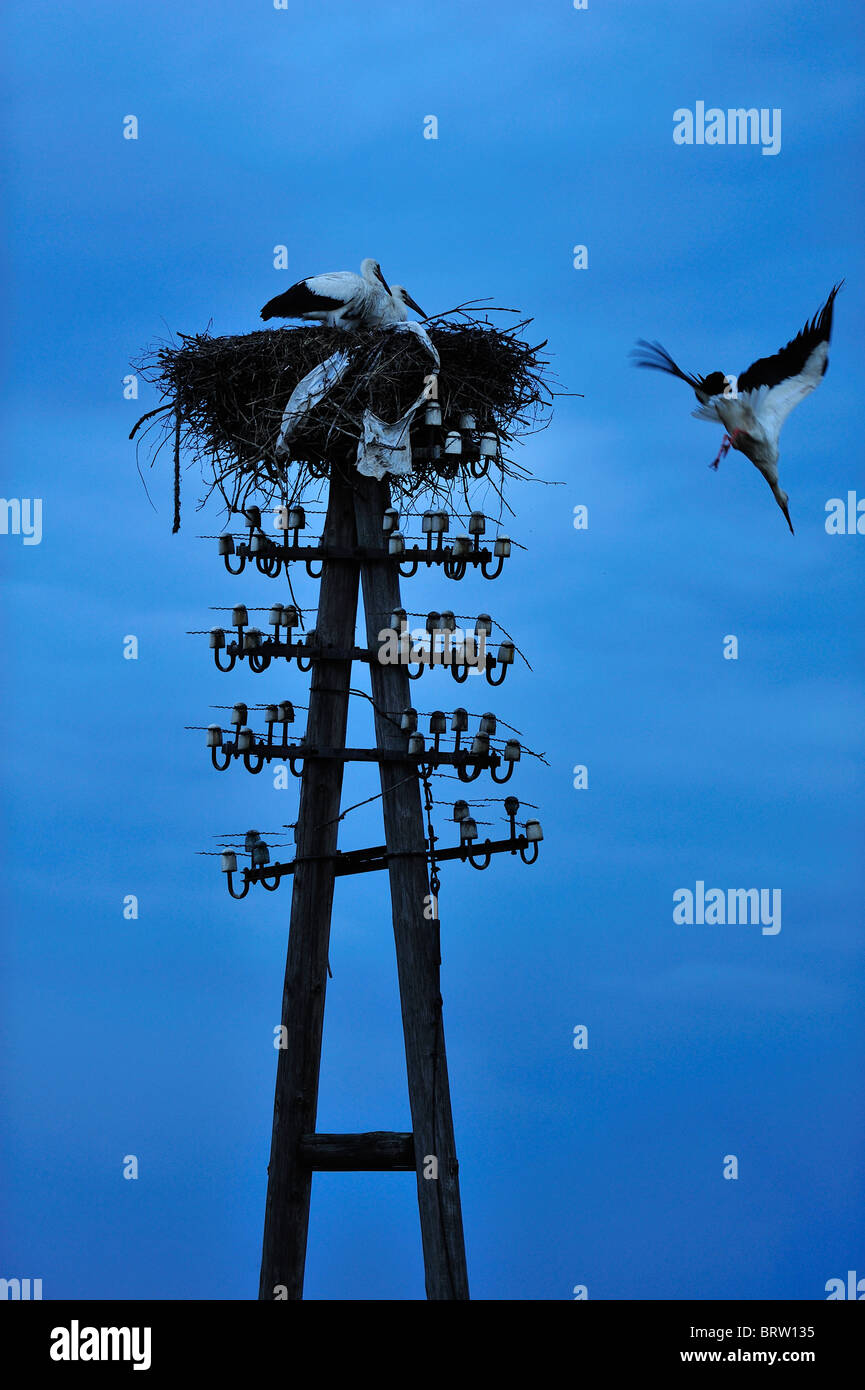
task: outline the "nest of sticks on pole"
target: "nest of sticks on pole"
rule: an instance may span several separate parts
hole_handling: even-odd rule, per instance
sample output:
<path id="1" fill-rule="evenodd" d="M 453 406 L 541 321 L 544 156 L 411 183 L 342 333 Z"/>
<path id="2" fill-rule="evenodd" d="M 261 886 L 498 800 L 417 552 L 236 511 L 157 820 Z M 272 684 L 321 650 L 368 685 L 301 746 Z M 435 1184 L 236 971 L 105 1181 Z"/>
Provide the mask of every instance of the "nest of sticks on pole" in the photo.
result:
<path id="1" fill-rule="evenodd" d="M 317 325 L 263 330 L 235 336 L 178 335 L 175 342 L 155 346 L 134 364 L 137 373 L 159 389 L 163 403 L 140 419 L 130 435 L 151 444 L 151 464 L 166 444 L 173 448 L 175 471 L 175 530 L 179 529 L 181 456 L 200 466 L 204 490 L 200 507 L 217 491 L 230 512 L 241 512 L 253 498 L 262 506 L 299 503 L 338 466 L 351 477 L 366 409 L 386 423 L 400 419 L 425 388 L 429 394 L 414 415 L 411 428 L 412 473 L 388 478 L 408 512 L 419 495 L 446 502 L 469 501 L 469 490 L 481 480 L 503 497 L 506 478 L 533 476 L 510 456 L 510 446 L 519 438 L 546 426 L 554 395 L 547 360 L 540 355 L 545 343 L 532 346 L 521 334 L 532 320 L 525 319 L 501 329 L 487 315 L 514 311 L 485 309 L 480 319 L 461 308 L 423 324 L 439 355 L 441 366 L 431 383 L 432 362 L 417 334 L 384 328 L 347 332 Z M 294 389 L 308 373 L 338 351 L 349 353 L 350 363 L 344 377 L 306 415 L 281 457 L 275 453 L 284 411 Z"/>

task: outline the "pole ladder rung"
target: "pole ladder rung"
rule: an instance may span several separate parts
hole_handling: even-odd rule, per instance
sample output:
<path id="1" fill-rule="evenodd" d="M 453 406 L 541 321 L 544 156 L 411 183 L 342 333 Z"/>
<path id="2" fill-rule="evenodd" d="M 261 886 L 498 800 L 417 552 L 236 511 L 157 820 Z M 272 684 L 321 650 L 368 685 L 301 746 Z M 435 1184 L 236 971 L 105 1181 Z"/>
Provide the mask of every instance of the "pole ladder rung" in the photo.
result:
<path id="1" fill-rule="evenodd" d="M 416 1166 L 414 1142 L 412 1133 L 379 1131 L 357 1134 L 330 1134 L 322 1133 L 301 1135 L 299 1141 L 299 1158 L 305 1166 L 315 1171 L 414 1171 Z"/>

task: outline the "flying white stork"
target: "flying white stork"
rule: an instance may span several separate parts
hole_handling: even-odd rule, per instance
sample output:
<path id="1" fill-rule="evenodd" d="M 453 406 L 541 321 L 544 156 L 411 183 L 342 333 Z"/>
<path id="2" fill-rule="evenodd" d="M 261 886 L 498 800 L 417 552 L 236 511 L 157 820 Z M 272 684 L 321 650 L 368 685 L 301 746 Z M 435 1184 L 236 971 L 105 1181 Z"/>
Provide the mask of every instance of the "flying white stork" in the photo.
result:
<path id="1" fill-rule="evenodd" d="M 399 316 L 389 287 L 376 260 L 367 258 L 362 261 L 359 274 L 347 271 L 332 272 L 311 276 L 301 280 L 268 302 L 261 310 L 261 318 L 266 321 L 274 317 L 299 318 L 346 330 L 376 326 L 386 322 L 396 322 Z M 407 317 L 403 308 L 402 318 Z"/>
<path id="2" fill-rule="evenodd" d="M 726 432 L 716 459 L 709 465 L 715 469 L 730 447 L 746 455 L 766 479 L 792 533 L 793 528 L 788 509 L 788 495 L 778 486 L 779 433 L 788 415 L 803 398 L 818 386 L 827 369 L 834 300 L 844 280 L 833 287 L 823 307 L 798 335 L 772 357 L 759 359 L 737 378 L 716 371 L 704 377 L 684 373 L 660 344 L 639 340 L 634 356 L 636 365 L 660 370 L 680 378 L 693 388 L 700 406 L 691 413 L 696 418 L 724 424 Z"/>

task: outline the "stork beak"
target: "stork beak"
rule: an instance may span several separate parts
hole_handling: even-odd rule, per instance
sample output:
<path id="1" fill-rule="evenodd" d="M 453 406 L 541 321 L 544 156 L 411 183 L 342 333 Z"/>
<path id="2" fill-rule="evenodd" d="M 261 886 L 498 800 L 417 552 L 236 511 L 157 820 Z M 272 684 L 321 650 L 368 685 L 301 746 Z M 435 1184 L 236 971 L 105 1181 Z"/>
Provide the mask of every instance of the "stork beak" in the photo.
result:
<path id="1" fill-rule="evenodd" d="M 406 291 L 404 291 L 404 301 L 406 305 L 417 313 L 423 319 L 427 318 L 425 313 Z"/>
<path id="2" fill-rule="evenodd" d="M 391 294 L 390 286 L 388 284 L 379 266 L 376 266 L 376 275 L 388 294 Z"/>

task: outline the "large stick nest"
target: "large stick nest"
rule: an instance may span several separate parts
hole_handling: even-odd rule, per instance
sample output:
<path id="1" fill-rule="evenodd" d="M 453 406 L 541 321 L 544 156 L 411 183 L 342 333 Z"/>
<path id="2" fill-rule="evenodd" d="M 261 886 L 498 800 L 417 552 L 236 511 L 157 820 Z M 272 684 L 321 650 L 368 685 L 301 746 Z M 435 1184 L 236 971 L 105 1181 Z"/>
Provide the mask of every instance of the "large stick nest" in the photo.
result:
<path id="1" fill-rule="evenodd" d="M 241 511 L 251 497 L 260 495 L 263 504 L 300 502 L 313 482 L 327 477 L 331 466 L 352 467 L 366 408 L 385 421 L 398 420 L 422 392 L 433 364 L 415 334 L 382 329 L 348 332 L 320 326 L 302 326 L 218 337 L 179 334 L 176 341 L 151 348 L 135 365 L 138 374 L 158 388 L 163 404 L 140 419 L 132 434 L 147 420 L 142 436 L 156 442 L 151 463 L 166 442 L 174 445 L 176 473 L 175 530 L 179 525 L 179 476 L 181 452 L 200 467 L 206 489 L 200 505 L 216 490 L 231 511 Z M 457 488 L 468 502 L 468 489 L 488 461 L 485 479 L 501 496 L 505 477 L 530 475 L 507 455 L 508 446 L 519 437 L 546 426 L 553 397 L 547 360 L 539 356 L 544 343 L 532 347 L 520 335 L 532 320 L 523 320 L 502 330 L 487 318 L 474 318 L 463 308 L 423 324 L 441 357 L 434 395 L 441 409 L 441 425 L 429 424 L 424 406 L 416 412 L 411 433 L 412 475 L 391 479 L 391 488 L 409 502 L 420 493 L 449 499 Z M 290 454 L 277 459 L 275 449 L 285 406 L 296 385 L 308 372 L 339 350 L 351 354 L 347 374 L 309 414 L 290 444 Z M 496 436 L 496 458 L 482 461 L 480 441 L 483 434 Z M 446 434 L 459 431 L 461 454 L 445 453 Z"/>

